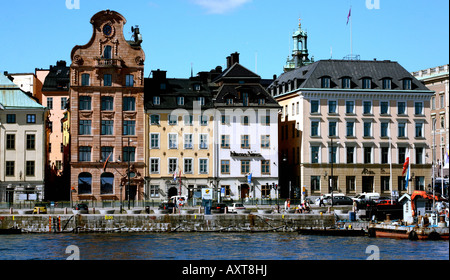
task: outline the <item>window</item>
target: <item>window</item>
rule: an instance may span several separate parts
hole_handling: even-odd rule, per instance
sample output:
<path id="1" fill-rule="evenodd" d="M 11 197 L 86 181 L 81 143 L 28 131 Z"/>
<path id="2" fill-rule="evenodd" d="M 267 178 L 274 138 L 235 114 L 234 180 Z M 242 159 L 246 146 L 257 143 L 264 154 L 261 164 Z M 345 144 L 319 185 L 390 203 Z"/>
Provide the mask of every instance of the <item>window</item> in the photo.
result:
<path id="1" fill-rule="evenodd" d="M 134 111 L 136 110 L 135 106 L 136 107 L 135 97 L 123 97 L 123 111 Z"/>
<path id="2" fill-rule="evenodd" d="M 150 185 L 149 194 L 150 192 L 150 197 L 154 198 L 155 197 L 159 197 L 159 185 Z"/>
<path id="3" fill-rule="evenodd" d="M 337 101 L 335 100 L 332 100 L 328 101 L 328 109 L 329 107 L 328 113 L 331 114 L 336 114 L 337 112 Z"/>
<path id="4" fill-rule="evenodd" d="M 381 162 L 382 164 L 386 164 L 389 163 L 389 147 L 381 147 Z"/>
<path id="5" fill-rule="evenodd" d="M 185 115 L 184 118 L 184 125 L 187 126 L 192 126 L 193 124 L 193 116 L 191 115 Z"/>
<path id="6" fill-rule="evenodd" d="M 311 191 L 320 191 L 320 176 L 311 176 L 311 181 L 310 179 L 311 185 Z"/>
<path id="7" fill-rule="evenodd" d="M 65 97 L 61 97 L 61 101 L 60 106 L 61 104 L 61 110 L 67 109 L 66 108 L 67 102 L 67 98 Z"/>
<path id="8" fill-rule="evenodd" d="M 6 165 L 5 174 L 7 176 L 14 176 L 15 174 L 15 162 L 13 161 L 6 161 Z"/>
<path id="9" fill-rule="evenodd" d="M 319 100 L 311 100 L 311 112 L 312 114 L 317 113 L 319 113 Z"/>
<path id="10" fill-rule="evenodd" d="M 168 137 L 169 145 L 169 149 L 177 149 L 178 147 L 177 134 L 169 134 L 169 139 Z"/>
<path id="11" fill-rule="evenodd" d="M 160 159 L 158 158 L 151 158 L 150 161 L 150 173 L 153 174 L 159 174 L 160 172 L 159 166 L 160 164 Z"/>
<path id="12" fill-rule="evenodd" d="M 200 159 L 199 162 L 199 173 L 202 174 L 207 174 L 208 172 L 208 159 Z"/>
<path id="13" fill-rule="evenodd" d="M 247 126 L 249 125 L 249 117 L 247 116 L 242 116 L 241 119 L 241 124 Z"/>
<path id="14" fill-rule="evenodd" d="M 186 174 L 192 174 L 193 172 L 193 159 L 189 158 L 185 158 L 187 159 L 184 159 L 184 168 L 183 172 Z"/>
<path id="15" fill-rule="evenodd" d="M 398 163 L 400 164 L 404 164 L 404 163 L 406 159 L 406 147 L 398 147 Z"/>
<path id="16" fill-rule="evenodd" d="M 112 173 L 106 172 L 101 175 L 101 186 L 100 193 L 101 195 L 108 194 L 113 194 L 114 192 L 113 185 L 114 187 L 114 176 Z"/>
<path id="17" fill-rule="evenodd" d="M 243 93 L 243 106 L 248 106 L 249 104 L 249 94 L 247 93 Z"/>
<path id="18" fill-rule="evenodd" d="M 387 122 L 381 122 L 381 137 L 389 137 L 389 123 Z"/>
<path id="19" fill-rule="evenodd" d="M 311 163 L 319 163 L 319 146 L 311 146 Z"/>
<path id="20" fill-rule="evenodd" d="M 415 179 L 415 189 L 418 190 L 424 190 L 425 186 L 425 183 L 424 176 L 416 176 Z"/>
<path id="21" fill-rule="evenodd" d="M 329 163 L 336 163 L 337 161 L 337 147 L 335 146 L 331 146 L 333 147 L 329 147 Z"/>
<path id="22" fill-rule="evenodd" d="M 153 149 L 158 149 L 160 148 L 159 135 L 160 134 L 153 133 L 151 134 L 150 135 L 150 148 Z"/>
<path id="23" fill-rule="evenodd" d="M 88 74 L 83 74 L 81 75 L 82 79 L 81 78 L 82 82 L 81 85 L 84 86 L 90 86 L 90 75 Z"/>
<path id="24" fill-rule="evenodd" d="M 79 149 L 79 162 L 90 162 L 91 160 L 91 147 L 85 146 L 80 146 Z"/>
<path id="25" fill-rule="evenodd" d="M 91 135 L 91 120 L 80 120 L 79 123 L 79 135 Z"/>
<path id="26" fill-rule="evenodd" d="M 416 122 L 415 125 L 415 137 L 420 138 L 424 137 L 423 128 L 423 123 L 421 122 Z"/>
<path id="27" fill-rule="evenodd" d="M 200 141 L 199 148 L 202 149 L 208 149 L 208 134 L 199 134 Z"/>
<path id="28" fill-rule="evenodd" d="M 180 106 L 184 105 L 184 97 L 177 97 L 177 105 Z"/>
<path id="29" fill-rule="evenodd" d="M 270 125 L 270 115 L 269 114 L 261 116 L 261 125 L 268 126 Z"/>
<path id="30" fill-rule="evenodd" d="M 228 116 L 222 115 L 221 118 L 221 124 L 224 125 L 230 125 L 230 116 Z"/>
<path id="31" fill-rule="evenodd" d="M 354 131 L 354 126 L 355 122 L 353 121 L 347 121 L 346 124 L 346 135 L 347 137 L 351 137 L 355 136 Z"/>
<path id="32" fill-rule="evenodd" d="M 153 99 L 153 104 L 156 105 L 160 105 L 160 97 L 159 96 L 155 96 L 151 99 Z"/>
<path id="33" fill-rule="evenodd" d="M 14 114 L 7 114 L 7 123 L 16 123 L 16 115 Z"/>
<path id="34" fill-rule="evenodd" d="M 404 101 L 400 102 L 400 101 L 398 102 L 397 103 L 398 115 L 402 115 L 406 114 L 406 102 L 402 102 Z"/>
<path id="35" fill-rule="evenodd" d="M 349 163 L 355 163 L 355 148 L 356 147 L 350 146 L 346 148 L 346 162 Z"/>
<path id="36" fill-rule="evenodd" d="M 421 164 L 425 163 L 423 161 L 423 154 L 424 156 L 423 149 L 424 151 L 423 147 L 416 147 L 415 150 L 416 164 Z"/>
<path id="37" fill-rule="evenodd" d="M 311 121 L 311 137 L 320 136 L 319 133 L 319 121 L 313 120 L 315 121 Z"/>
<path id="38" fill-rule="evenodd" d="M 15 148 L 15 135 L 13 134 L 7 134 L 6 137 L 6 149 L 9 150 L 14 150 Z"/>
<path id="39" fill-rule="evenodd" d="M 123 146 L 123 161 L 126 162 L 130 161 L 131 162 L 135 162 L 135 160 L 136 148 L 134 147 L 125 146 L 124 148 Z"/>
<path id="40" fill-rule="evenodd" d="M 389 191 L 390 189 L 390 176 L 380 176 L 381 186 L 381 191 L 384 192 Z"/>
<path id="41" fill-rule="evenodd" d="M 337 136 L 337 122 L 335 121 L 330 121 L 329 124 L 329 136 Z"/>
<path id="42" fill-rule="evenodd" d="M 440 125 L 441 129 L 445 129 L 445 116 L 441 116 L 440 121 Z"/>
<path id="43" fill-rule="evenodd" d="M 241 160 L 241 174 L 245 175 L 249 173 L 250 173 L 250 161 L 248 160 Z"/>
<path id="44" fill-rule="evenodd" d="M 406 137 L 406 123 L 404 122 L 398 122 L 398 137 Z"/>
<path id="45" fill-rule="evenodd" d="M 197 100 L 200 106 L 204 106 L 205 104 L 205 97 L 198 97 L 198 99 Z"/>
<path id="46" fill-rule="evenodd" d="M 372 87 L 372 80 L 369 78 L 363 78 L 363 79 L 362 82 L 363 80 L 362 86 L 363 84 L 363 89 L 371 89 Z"/>
<path id="47" fill-rule="evenodd" d="M 270 135 L 261 135 L 261 148 L 269 148 L 270 146 Z"/>
<path id="48" fill-rule="evenodd" d="M 346 176 L 346 187 L 347 193 L 351 192 L 355 192 L 356 191 L 355 184 L 355 180 L 356 182 L 355 176 Z"/>
<path id="49" fill-rule="evenodd" d="M 261 197 L 264 198 L 270 198 L 270 194 L 271 188 L 267 182 L 265 185 L 261 185 Z"/>
<path id="50" fill-rule="evenodd" d="M 262 160 L 261 163 L 261 173 L 264 175 L 270 175 L 270 160 Z"/>
<path id="51" fill-rule="evenodd" d="M 35 135 L 33 134 L 28 134 L 26 135 L 26 139 L 27 143 L 26 141 L 27 150 L 33 150 L 35 149 L 36 139 Z"/>
<path id="52" fill-rule="evenodd" d="M 101 160 L 102 162 L 106 162 L 106 160 L 110 159 L 110 161 L 114 158 L 113 155 L 113 147 L 107 147 L 103 146 L 105 147 L 101 147 Z"/>
<path id="53" fill-rule="evenodd" d="M 431 109 L 434 110 L 436 109 L 436 97 L 434 96 L 432 97 L 431 98 Z"/>
<path id="54" fill-rule="evenodd" d="M 158 115 L 151 115 L 150 118 L 150 124 L 153 125 L 159 125 L 160 123 L 160 116 Z"/>
<path id="55" fill-rule="evenodd" d="M 380 104 L 380 114 L 385 115 L 389 114 L 389 102 L 387 101 L 381 101 Z"/>
<path id="56" fill-rule="evenodd" d="M 411 79 L 404 79 L 403 82 L 403 90 L 411 90 L 411 81 L 412 83 Z"/>
<path id="57" fill-rule="evenodd" d="M 112 57 L 112 47 L 108 45 L 106 46 L 105 46 L 103 54 L 103 57 L 101 58 L 107 59 L 111 59 Z"/>
<path id="58" fill-rule="evenodd" d="M 102 96 L 101 99 L 101 110 L 104 111 L 110 111 L 114 110 L 113 101 L 114 103 L 114 98 L 110 96 Z"/>
<path id="59" fill-rule="evenodd" d="M 202 116 L 199 116 L 201 126 L 207 126 L 208 124 L 209 116 L 205 115 L 200 115 Z"/>
<path id="60" fill-rule="evenodd" d="M 133 87 L 134 85 L 134 76 L 132 75 L 126 75 L 126 81 L 125 85 L 128 87 Z"/>
<path id="61" fill-rule="evenodd" d="M 355 102 L 353 101 L 346 101 L 346 114 L 353 114 L 355 113 L 354 109 L 355 107 Z"/>
<path id="62" fill-rule="evenodd" d="M 110 120 L 102 120 L 101 123 L 101 135 L 113 135 L 113 133 L 114 121 Z"/>
<path id="63" fill-rule="evenodd" d="M 413 103 L 415 104 L 415 115 L 422 115 L 423 113 L 423 102 L 417 102 Z"/>
<path id="64" fill-rule="evenodd" d="M 103 79 L 103 86 L 112 86 L 112 75 L 110 74 L 104 74 Z"/>
<path id="65" fill-rule="evenodd" d="M 50 132 L 53 132 L 53 122 L 49 121 L 47 124 Z"/>
<path id="66" fill-rule="evenodd" d="M 36 123 L 36 115 L 34 114 L 27 114 L 27 123 Z"/>
<path id="67" fill-rule="evenodd" d="M 390 78 L 384 78 L 382 81 L 382 88 L 385 89 L 391 89 L 391 85 L 392 81 Z"/>
<path id="68" fill-rule="evenodd" d="M 184 137 L 184 149 L 193 149 L 193 134 L 185 134 Z"/>
<path id="69" fill-rule="evenodd" d="M 244 149 L 250 149 L 250 144 L 249 140 L 250 136 L 248 135 L 241 135 L 241 148 Z"/>
<path id="70" fill-rule="evenodd" d="M 230 160 L 221 160 L 221 173 L 224 174 L 230 174 Z"/>
<path id="71" fill-rule="evenodd" d="M 169 124 L 170 125 L 177 125 L 178 121 L 178 116 L 176 115 L 170 115 L 168 116 Z"/>
<path id="72" fill-rule="evenodd" d="M 371 130 L 372 126 L 372 122 L 370 121 L 364 121 L 364 127 L 363 136 L 366 137 L 371 137 L 372 135 Z"/>
<path id="73" fill-rule="evenodd" d="M 228 148 L 226 149 L 230 148 L 230 135 L 221 135 L 221 148 Z"/>
<path id="74" fill-rule="evenodd" d="M 52 97 L 48 97 L 47 100 L 47 108 L 50 110 L 54 109 L 53 108 L 53 99 Z"/>
<path id="75" fill-rule="evenodd" d="M 363 101 L 363 114 L 371 114 L 372 112 L 372 102 L 370 101 Z"/>
<path id="76" fill-rule="evenodd" d="M 91 97 L 89 96 L 80 96 L 79 99 L 79 110 L 91 110 Z"/>
<path id="77" fill-rule="evenodd" d="M 92 175 L 89 173 L 85 172 L 78 174 L 78 194 L 82 195 L 83 194 L 91 194 L 92 190 Z"/>
<path id="78" fill-rule="evenodd" d="M 226 101 L 226 105 L 233 105 L 233 99 L 231 98 L 227 98 Z"/>
<path id="79" fill-rule="evenodd" d="M 372 163 L 372 147 L 364 147 L 364 163 Z"/>
<path id="80" fill-rule="evenodd" d="M 440 103 L 439 101 L 440 105 L 440 108 L 444 108 L 445 106 L 445 101 L 444 101 L 445 99 L 444 94 L 440 94 L 439 99 L 440 97 Z"/>
<path id="81" fill-rule="evenodd" d="M 345 89 L 350 89 L 351 87 L 351 79 L 349 78 L 342 78 L 342 88 Z"/>
<path id="82" fill-rule="evenodd" d="M 330 88 L 330 78 L 328 77 L 322 77 L 321 80 L 321 87 L 324 88 Z"/>
<path id="83" fill-rule="evenodd" d="M 258 101 L 258 105 L 264 105 L 265 103 L 265 99 L 263 98 L 259 98 Z"/>

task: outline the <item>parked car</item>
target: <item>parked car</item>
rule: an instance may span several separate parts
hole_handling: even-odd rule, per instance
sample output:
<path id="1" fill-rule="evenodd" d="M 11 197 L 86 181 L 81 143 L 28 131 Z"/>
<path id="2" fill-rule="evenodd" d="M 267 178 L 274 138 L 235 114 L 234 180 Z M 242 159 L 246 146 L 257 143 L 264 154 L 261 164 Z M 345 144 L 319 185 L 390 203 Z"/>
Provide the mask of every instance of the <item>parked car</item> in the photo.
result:
<path id="1" fill-rule="evenodd" d="M 73 209 L 75 210 L 79 210 L 79 213 L 82 214 L 89 214 L 89 212 L 88 205 L 83 203 L 81 203 L 76 205 L 75 205 Z"/>
<path id="2" fill-rule="evenodd" d="M 344 196 L 333 196 L 333 205 L 353 205 L 353 201 L 350 197 Z M 329 199 L 328 202 L 328 204 L 331 204 L 331 199 Z"/>
<path id="3" fill-rule="evenodd" d="M 319 206 L 320 204 L 320 200 L 322 197 L 324 205 L 325 204 L 331 204 L 331 194 L 325 194 L 315 200 L 315 204 Z M 337 197 L 341 197 L 346 195 L 342 193 L 341 193 L 333 193 L 333 198 Z"/>
<path id="4" fill-rule="evenodd" d="M 241 203 L 233 203 L 232 205 L 228 207 L 228 212 L 233 213 L 237 213 L 237 210 L 240 209 L 244 210 L 246 209 L 244 205 Z"/>
<path id="5" fill-rule="evenodd" d="M 164 202 L 160 204 L 158 208 L 160 210 L 169 210 L 169 213 L 173 213 L 173 209 L 177 207 L 176 206 L 174 203 L 170 202 Z"/>
<path id="6" fill-rule="evenodd" d="M 36 203 L 33 210 L 33 214 L 47 214 L 47 207 L 45 203 Z"/>
<path id="7" fill-rule="evenodd" d="M 212 211 L 216 213 L 224 213 L 226 208 L 227 208 L 227 205 L 224 203 L 214 203 L 211 208 Z"/>
<path id="8" fill-rule="evenodd" d="M 375 200 L 380 198 L 380 194 L 378 193 L 361 193 L 359 194 L 352 199 L 356 201 L 358 202 L 361 202 L 371 200 Z"/>

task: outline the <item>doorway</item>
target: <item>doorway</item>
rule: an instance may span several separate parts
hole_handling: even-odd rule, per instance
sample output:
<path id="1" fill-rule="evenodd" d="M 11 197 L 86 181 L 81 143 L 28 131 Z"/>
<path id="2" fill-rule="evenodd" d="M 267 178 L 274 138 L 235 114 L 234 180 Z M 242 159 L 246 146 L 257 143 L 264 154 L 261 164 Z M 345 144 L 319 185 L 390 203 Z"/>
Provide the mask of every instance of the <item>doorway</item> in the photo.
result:
<path id="1" fill-rule="evenodd" d="M 370 193 L 374 191 L 373 185 L 374 181 L 374 177 L 372 176 L 362 176 L 362 192 L 365 192 Z"/>
<path id="2" fill-rule="evenodd" d="M 170 189 L 169 187 L 168 195 L 168 199 L 169 199 L 173 196 L 177 196 L 178 194 L 178 189 L 175 187 L 171 187 Z"/>
<path id="3" fill-rule="evenodd" d="M 247 184 L 241 184 L 240 193 L 241 201 L 243 201 L 247 198 L 249 197 L 249 185 Z"/>

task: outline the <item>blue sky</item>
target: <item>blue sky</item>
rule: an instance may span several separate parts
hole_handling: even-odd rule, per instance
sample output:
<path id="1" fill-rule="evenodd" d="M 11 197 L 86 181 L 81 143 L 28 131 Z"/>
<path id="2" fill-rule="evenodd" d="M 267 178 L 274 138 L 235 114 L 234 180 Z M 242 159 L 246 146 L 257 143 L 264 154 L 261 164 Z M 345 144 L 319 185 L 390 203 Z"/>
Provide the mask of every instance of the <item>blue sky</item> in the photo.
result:
<path id="1" fill-rule="evenodd" d="M 341 59 L 350 53 L 350 24 L 347 25 L 347 16 L 351 5 L 352 9 L 352 31 L 353 53 L 366 60 L 396 60 L 410 72 L 449 63 L 449 2 L 445 0 L 314 0 L 178 0 L 71 0 L 72 5 L 79 1 L 79 9 L 67 9 L 66 0 L 32 0 L 10 1 L 2 0 L 0 11 L 0 70 L 12 73 L 34 72 L 35 68 L 47 68 L 58 60 L 66 60 L 70 64 L 70 52 L 75 45 L 85 45 L 92 35 L 91 17 L 99 11 L 106 9 L 114 10 L 126 17 L 125 38 L 131 39 L 131 27 L 138 24 L 144 39 L 143 46 L 146 56 L 146 77 L 155 69 L 168 70 L 168 77 L 184 78 L 189 76 L 193 64 L 194 73 L 211 70 L 218 65 L 225 66 L 227 56 L 236 51 L 240 53 L 240 63 L 265 78 L 280 74 L 292 47 L 291 35 L 298 25 L 298 19 L 302 18 L 302 26 L 308 33 L 308 46 L 310 55 L 317 59 Z M 379 5 L 368 6 L 366 2 Z"/>

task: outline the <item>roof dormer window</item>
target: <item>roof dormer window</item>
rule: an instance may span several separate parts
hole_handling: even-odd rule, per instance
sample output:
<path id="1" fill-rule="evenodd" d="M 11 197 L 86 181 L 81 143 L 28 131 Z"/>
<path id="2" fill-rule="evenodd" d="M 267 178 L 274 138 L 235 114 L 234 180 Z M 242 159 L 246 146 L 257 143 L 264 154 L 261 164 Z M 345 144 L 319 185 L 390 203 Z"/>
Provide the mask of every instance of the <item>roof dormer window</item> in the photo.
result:
<path id="1" fill-rule="evenodd" d="M 351 79 L 349 77 L 345 77 L 341 79 L 341 85 L 343 89 L 350 89 L 351 87 Z"/>
<path id="2" fill-rule="evenodd" d="M 322 77 L 321 80 L 321 87 L 324 88 L 330 88 L 331 86 L 331 81 L 330 77 Z"/>
<path id="3" fill-rule="evenodd" d="M 372 87 L 372 82 L 371 78 L 363 78 L 362 81 L 362 88 L 365 89 L 371 89 Z"/>
<path id="4" fill-rule="evenodd" d="M 411 79 L 404 79 L 403 82 L 403 90 L 411 90 L 411 86 L 412 82 Z"/>
<path id="5" fill-rule="evenodd" d="M 384 89 L 391 89 L 392 87 L 392 79 L 390 78 L 384 78 L 382 81 L 383 90 Z"/>

